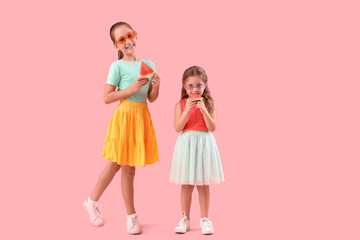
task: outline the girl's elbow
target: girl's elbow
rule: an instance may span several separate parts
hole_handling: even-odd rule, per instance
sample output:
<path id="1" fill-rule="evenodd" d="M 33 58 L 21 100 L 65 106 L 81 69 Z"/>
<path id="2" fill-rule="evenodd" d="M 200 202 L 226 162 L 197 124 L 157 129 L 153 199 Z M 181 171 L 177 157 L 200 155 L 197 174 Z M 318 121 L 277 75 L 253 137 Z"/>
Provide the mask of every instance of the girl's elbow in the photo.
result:
<path id="1" fill-rule="evenodd" d="M 211 131 L 209 132 L 214 132 L 216 129 L 216 125 L 213 126 L 207 130 Z"/>
<path id="2" fill-rule="evenodd" d="M 151 103 L 156 101 L 158 97 L 157 96 L 153 96 L 153 97 L 148 98 Z"/>
<path id="3" fill-rule="evenodd" d="M 175 125 L 174 128 L 177 133 L 181 132 L 183 129 L 181 129 Z"/>
<path id="4" fill-rule="evenodd" d="M 110 103 L 109 99 L 105 96 L 104 95 L 103 100 L 105 104 L 109 104 Z"/>

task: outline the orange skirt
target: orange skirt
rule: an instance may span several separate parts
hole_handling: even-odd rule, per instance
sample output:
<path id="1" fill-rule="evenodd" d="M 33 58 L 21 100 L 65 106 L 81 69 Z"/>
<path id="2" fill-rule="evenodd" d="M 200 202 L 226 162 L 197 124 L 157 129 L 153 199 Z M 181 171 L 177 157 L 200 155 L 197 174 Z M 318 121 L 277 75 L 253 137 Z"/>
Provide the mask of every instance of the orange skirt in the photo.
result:
<path id="1" fill-rule="evenodd" d="M 145 166 L 154 163 L 158 161 L 158 148 L 155 133 L 149 111 L 148 112 L 147 103 L 139 103 L 123 99 L 120 103 L 113 115 L 109 124 L 103 149 L 102 156 L 106 159 L 113 161 L 120 165 L 139 166 Z"/>

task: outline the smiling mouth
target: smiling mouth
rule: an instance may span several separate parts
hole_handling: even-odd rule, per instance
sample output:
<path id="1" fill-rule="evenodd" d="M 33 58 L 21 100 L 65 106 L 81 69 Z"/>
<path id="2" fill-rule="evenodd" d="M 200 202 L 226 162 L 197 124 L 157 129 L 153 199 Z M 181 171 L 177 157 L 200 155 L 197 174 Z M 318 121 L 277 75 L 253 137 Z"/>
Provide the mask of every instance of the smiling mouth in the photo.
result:
<path id="1" fill-rule="evenodd" d="M 126 47 L 126 49 L 130 49 L 134 47 L 135 45 L 133 42 L 132 44 Z"/>

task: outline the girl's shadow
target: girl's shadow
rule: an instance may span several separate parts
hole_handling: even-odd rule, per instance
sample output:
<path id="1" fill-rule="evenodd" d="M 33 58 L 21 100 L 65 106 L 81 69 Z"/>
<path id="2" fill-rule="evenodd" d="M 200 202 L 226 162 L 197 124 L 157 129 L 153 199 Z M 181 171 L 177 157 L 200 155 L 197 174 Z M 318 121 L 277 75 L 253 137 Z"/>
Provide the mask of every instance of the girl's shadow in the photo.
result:
<path id="1" fill-rule="evenodd" d="M 140 225 L 142 229 L 142 231 L 143 233 L 148 232 L 153 232 L 157 225 L 155 224 L 151 224 L 145 223 L 147 224 L 141 224 L 140 222 Z"/>

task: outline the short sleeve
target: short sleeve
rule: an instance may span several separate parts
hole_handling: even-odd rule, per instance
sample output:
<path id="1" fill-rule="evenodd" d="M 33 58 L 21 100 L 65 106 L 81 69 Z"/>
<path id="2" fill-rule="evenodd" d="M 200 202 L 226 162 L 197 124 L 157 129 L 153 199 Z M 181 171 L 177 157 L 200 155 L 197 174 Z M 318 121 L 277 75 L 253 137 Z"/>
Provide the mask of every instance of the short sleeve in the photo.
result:
<path id="1" fill-rule="evenodd" d="M 110 67 L 109 73 L 108 76 L 106 83 L 115 86 L 119 86 L 120 80 L 120 76 L 116 62 L 114 62 Z"/>

